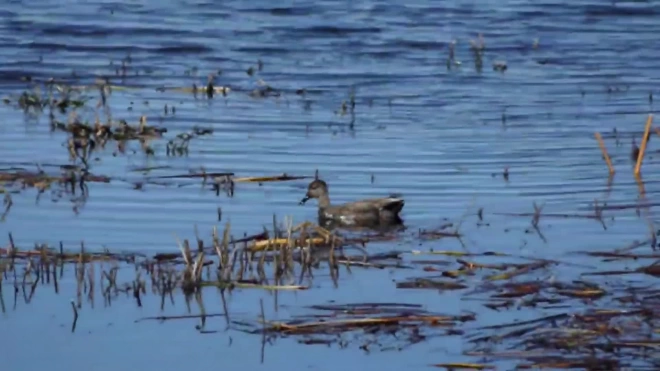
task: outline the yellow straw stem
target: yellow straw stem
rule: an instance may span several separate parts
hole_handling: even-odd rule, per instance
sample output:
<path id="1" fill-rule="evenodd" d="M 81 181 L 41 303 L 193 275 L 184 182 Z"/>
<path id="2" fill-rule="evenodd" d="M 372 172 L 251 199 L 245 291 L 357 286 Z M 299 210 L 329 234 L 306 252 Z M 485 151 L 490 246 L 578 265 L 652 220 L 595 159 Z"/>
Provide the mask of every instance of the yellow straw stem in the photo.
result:
<path id="1" fill-rule="evenodd" d="M 601 134 L 599 132 L 595 132 L 595 137 L 598 142 L 600 148 L 604 159 L 607 165 L 610 174 L 614 174 L 615 170 L 612 164 L 611 159 L 608 153 L 602 138 Z"/>
<path id="2" fill-rule="evenodd" d="M 653 115 L 649 114 L 646 124 L 645 130 L 637 160 L 636 166 L 634 171 L 635 175 L 639 175 L 641 168 L 648 140 L 653 119 Z"/>

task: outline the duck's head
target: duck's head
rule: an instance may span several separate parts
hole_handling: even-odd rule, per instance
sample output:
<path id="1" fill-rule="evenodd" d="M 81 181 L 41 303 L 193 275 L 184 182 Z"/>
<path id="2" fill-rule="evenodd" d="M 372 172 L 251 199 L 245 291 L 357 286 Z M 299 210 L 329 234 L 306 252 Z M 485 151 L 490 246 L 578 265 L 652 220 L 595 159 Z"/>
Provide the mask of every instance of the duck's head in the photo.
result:
<path id="1" fill-rule="evenodd" d="M 299 204 L 302 205 L 306 203 L 310 199 L 314 198 L 318 198 L 324 195 L 327 195 L 328 189 L 327 183 L 320 179 L 316 179 L 310 183 L 307 190 L 305 197 L 301 200 Z"/>

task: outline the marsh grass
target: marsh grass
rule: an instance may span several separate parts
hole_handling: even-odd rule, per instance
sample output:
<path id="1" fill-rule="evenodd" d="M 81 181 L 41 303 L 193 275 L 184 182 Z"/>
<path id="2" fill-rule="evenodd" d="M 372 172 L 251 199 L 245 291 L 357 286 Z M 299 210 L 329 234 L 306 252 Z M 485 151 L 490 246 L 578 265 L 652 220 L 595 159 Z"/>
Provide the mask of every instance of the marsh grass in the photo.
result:
<path id="1" fill-rule="evenodd" d="M 40 286 L 51 287 L 59 294 L 65 272 L 72 266 L 75 278 L 75 299 L 72 303 L 72 332 L 76 331 L 81 308 L 86 301 L 93 309 L 97 292 L 106 307 L 122 297 L 133 300 L 138 308 L 145 305 L 144 297 L 154 297 L 162 309 L 181 295 L 190 314 L 146 317 L 135 321 L 200 320 L 195 329 L 204 334 L 219 332 L 207 327 L 208 318 L 224 317 L 226 329 L 262 336 L 262 349 L 279 337 L 292 338 L 304 345 L 335 345 L 341 348 L 357 343 L 364 352 L 398 350 L 438 337 L 462 337 L 471 346 L 464 355 L 500 360 L 516 358 L 522 368 L 548 367 L 553 368 L 592 367 L 598 359 L 614 367 L 653 365 L 658 342 L 656 329 L 660 324 L 660 316 L 655 309 L 660 291 L 651 285 L 598 280 L 598 276 L 646 275 L 660 277 L 660 265 L 653 263 L 624 271 L 597 271 L 584 266 L 556 260 L 525 257 L 495 252 L 413 250 L 369 255 L 366 250 L 371 240 L 366 236 L 355 237 L 324 229 L 310 222 L 295 225 L 290 217 L 281 226 L 273 216 L 273 229 L 239 239 L 232 237 L 231 224 L 227 222 L 222 230 L 214 227 L 207 239 L 200 237 L 196 229 L 194 242 L 174 236 L 179 252 L 164 252 L 150 255 L 130 253 L 92 252 L 82 242 L 77 250 L 37 245 L 30 249 L 17 248 L 10 233 L 8 247 L 0 250 L 0 304 L 4 312 L 12 307 L 2 287 L 13 287 L 13 307 L 21 299 L 29 305 Z M 266 319 L 263 308 L 258 310 L 258 318 L 233 317 L 226 302 L 226 297 L 250 289 L 269 291 L 277 302 L 277 292 L 310 290 L 319 270 L 328 272 L 335 285 L 339 285 L 339 274 L 351 274 L 351 269 L 381 269 L 386 267 L 414 274 L 406 278 L 398 277 L 394 284 L 397 289 L 458 292 L 463 301 L 479 302 L 487 310 L 497 312 L 509 310 L 538 309 L 555 313 L 532 320 L 478 327 L 479 311 L 452 314 L 430 311 L 418 304 L 390 302 L 368 303 L 326 303 L 306 307 L 305 313 L 276 321 Z M 632 250 L 649 245 L 650 239 L 615 251 L 585 252 L 580 253 L 602 261 L 658 259 L 658 254 L 633 254 Z M 222 300 L 220 311 L 208 313 L 203 294 L 214 288 Z M 583 270 L 579 278 L 557 279 L 552 272 L 561 265 Z M 436 367 L 455 367 L 490 368 L 489 363 L 453 364 L 437 363 Z M 190 313 L 194 302 L 200 314 Z M 419 232 L 420 240 L 428 237 Z M 533 215 L 541 215 L 539 207 Z"/>

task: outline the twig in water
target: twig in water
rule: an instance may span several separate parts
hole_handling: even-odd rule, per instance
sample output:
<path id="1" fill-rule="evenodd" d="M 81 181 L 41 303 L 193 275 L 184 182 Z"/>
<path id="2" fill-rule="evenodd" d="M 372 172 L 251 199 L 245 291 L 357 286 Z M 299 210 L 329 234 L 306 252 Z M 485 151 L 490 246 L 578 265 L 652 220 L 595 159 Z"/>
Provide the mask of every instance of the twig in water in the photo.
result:
<path id="1" fill-rule="evenodd" d="M 226 316 L 226 313 L 216 313 L 214 314 L 208 314 L 186 315 L 166 316 L 144 317 L 134 321 L 135 323 L 147 320 L 155 320 L 162 321 L 171 320 L 186 319 L 190 319 L 206 317 L 215 317 Z"/>
<path id="2" fill-rule="evenodd" d="M 71 332 L 74 333 L 76 328 L 78 317 L 78 313 L 75 302 L 72 299 L 71 304 L 73 312 L 73 320 Z"/>
<path id="3" fill-rule="evenodd" d="M 0 217 L 0 222 L 4 222 L 6 218 L 6 217 L 10 210 L 13 204 L 13 203 L 12 199 L 9 193 L 5 193 L 3 204 L 5 206 L 5 210 L 4 211 Z"/>
<path id="4" fill-rule="evenodd" d="M 263 300 L 264 299 L 260 298 L 261 320 L 262 318 L 262 334 L 261 355 L 261 362 L 263 365 L 265 356 L 266 332 L 266 324 L 264 308 L 263 304 Z"/>
<path id="5" fill-rule="evenodd" d="M 604 229 L 605 230 L 607 230 L 607 227 L 602 217 L 602 208 L 599 206 L 598 201 L 596 198 L 594 201 L 594 215 L 596 220 L 600 222 Z"/>
<path id="6" fill-rule="evenodd" d="M 538 206 L 534 201 L 533 205 L 534 209 L 534 214 L 532 218 L 532 225 L 535 230 L 538 234 L 541 239 L 547 244 L 547 240 L 541 232 L 538 225 L 543 207 L 545 205 Z"/>

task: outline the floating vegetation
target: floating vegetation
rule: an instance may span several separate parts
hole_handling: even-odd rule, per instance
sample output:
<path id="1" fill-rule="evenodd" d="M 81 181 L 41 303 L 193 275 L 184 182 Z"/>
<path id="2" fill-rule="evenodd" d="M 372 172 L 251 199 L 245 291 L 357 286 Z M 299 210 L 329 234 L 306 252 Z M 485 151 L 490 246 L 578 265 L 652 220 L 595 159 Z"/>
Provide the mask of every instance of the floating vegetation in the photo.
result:
<path id="1" fill-rule="evenodd" d="M 134 92 L 144 89 L 138 86 L 113 85 L 107 77 L 98 78 L 92 84 L 86 85 L 77 84 L 72 81 L 57 81 L 53 79 L 35 79 L 28 77 L 22 80 L 29 86 L 22 94 L 5 96 L 2 102 L 23 111 L 28 115 L 35 118 L 48 111 L 51 130 L 68 133 L 67 146 L 71 161 L 78 161 L 86 167 L 90 166 L 89 161 L 91 154 L 105 148 L 108 141 L 116 141 L 117 149 L 112 155 L 127 154 L 127 142 L 139 141 L 142 152 L 148 157 L 156 155 L 156 151 L 151 142 L 162 138 L 168 131 L 165 127 L 147 125 L 147 115 L 142 115 L 137 125 L 130 124 L 128 119 L 116 119 L 112 117 L 109 100 L 114 91 Z M 177 134 L 174 138 L 168 140 L 165 149 L 166 156 L 187 156 L 191 140 L 212 134 L 214 129 L 194 126 L 190 131 Z M 205 86 L 200 87 L 194 82 L 191 87 L 158 87 L 156 91 L 192 93 L 196 99 L 198 93 L 202 93 L 210 99 L 218 93 L 226 97 L 230 90 L 229 86 L 216 86 L 217 73 L 210 73 Z M 250 97 L 280 97 L 284 93 L 259 78 L 256 89 L 246 91 Z M 131 67 L 131 58 L 128 56 L 121 61 L 121 67 L 117 69 L 117 74 L 123 81 Z M 176 107 L 164 105 L 164 116 L 158 116 L 159 120 L 176 112 Z M 251 69 L 256 72 L 263 70 L 263 61 L 258 61 L 256 67 Z M 100 118 L 101 114 L 107 117 L 103 122 Z M 90 102 L 97 102 L 94 107 Z"/>
<path id="2" fill-rule="evenodd" d="M 196 84 L 191 87 L 164 87 L 156 89 L 161 92 L 171 91 L 174 92 L 191 93 L 196 94 L 202 91 Z M 215 86 L 211 85 L 209 89 L 208 85 L 206 88 L 206 95 L 211 91 L 213 95 L 217 94 L 221 94 L 225 97 L 231 90 L 231 88 L 227 86 Z"/>
<path id="3" fill-rule="evenodd" d="M 60 167 L 60 174 L 47 173 L 43 168 L 36 171 L 31 171 L 21 168 L 17 168 L 6 170 L 0 170 L 0 193 L 4 193 L 4 203 L 5 209 L 0 219 L 4 220 L 13 204 L 11 194 L 19 193 L 27 189 L 33 189 L 37 190 L 36 202 L 38 203 L 41 197 L 46 191 L 50 191 L 51 199 L 56 202 L 66 196 L 73 204 L 73 210 L 77 213 L 82 206 L 86 203 L 89 193 L 87 184 L 91 182 L 110 183 L 110 178 L 89 173 L 86 169 L 74 166 L 65 165 Z"/>
<path id="4" fill-rule="evenodd" d="M 365 246 L 378 239 L 363 235 L 352 237 L 305 222 L 295 226 L 288 217 L 282 228 L 273 217 L 273 228 L 254 235 L 233 238 L 229 222 L 222 233 L 214 228 L 209 239 L 204 240 L 195 233 L 195 243 L 175 238 L 179 250 L 149 255 L 133 253 L 91 252 L 82 243 L 78 251 L 42 245 L 29 249 L 19 249 L 10 233 L 8 247 L 0 249 L 0 279 L 8 280 L 5 285 L 14 286 L 14 305 L 20 296 L 28 304 L 41 284 L 54 285 L 57 293 L 67 264 L 75 267 L 77 293 L 73 305 L 72 331 L 76 330 L 79 313 L 85 298 L 93 304 L 95 292 L 100 293 L 106 306 L 125 295 L 141 307 L 150 292 L 154 295 L 162 308 L 180 292 L 188 302 L 196 301 L 201 314 L 144 317 L 135 321 L 154 320 L 161 321 L 198 319 L 202 322 L 195 327 L 202 333 L 214 333 L 206 327 L 208 318 L 224 316 L 226 328 L 262 336 L 267 340 L 279 337 L 294 338 L 299 344 L 347 347 L 354 345 L 366 352 L 400 350 L 442 336 L 461 337 L 470 345 L 463 354 L 476 359 L 487 359 L 489 363 L 437 363 L 430 366 L 458 369 L 492 369 L 493 362 L 517 360 L 519 368 L 596 368 L 596 360 L 614 368 L 630 367 L 635 368 L 654 367 L 658 341 L 655 329 L 660 325 L 660 316 L 654 310 L 660 290 L 652 285 L 613 281 L 597 281 L 599 276 L 642 274 L 659 276 L 660 269 L 656 263 L 622 271 L 597 271 L 590 267 L 553 260 L 532 258 L 494 252 L 445 251 L 421 250 L 368 254 Z M 413 303 L 397 302 L 358 303 L 325 303 L 299 308 L 304 312 L 278 321 L 267 320 L 263 314 L 256 319 L 234 318 L 227 307 L 225 296 L 247 288 L 273 292 L 310 290 L 318 270 L 328 271 L 336 286 L 342 266 L 349 275 L 353 268 L 395 268 L 420 272 L 419 276 L 396 280 L 392 289 L 450 291 L 460 292 L 462 301 L 481 303 L 483 310 L 476 308 L 466 313 L 439 313 Z M 482 311 L 498 311 L 532 309 L 550 312 L 535 319 L 487 326 L 478 326 Z M 582 252 L 593 257 L 631 259 L 657 259 L 657 254 L 634 254 L 629 250 L 647 245 L 648 241 L 636 243 L 618 252 Z M 219 290 L 222 301 L 222 312 L 207 314 L 201 294 L 210 287 Z M 558 266 L 583 267 L 582 278 L 545 278 Z M 0 291 L 1 309 L 6 310 L 7 300 Z M 133 270 L 119 270 L 124 265 L 135 266 Z M 125 276 L 128 271 L 134 271 L 135 277 Z"/>
<path id="5" fill-rule="evenodd" d="M 56 165 L 40 166 L 36 164 L 36 170 L 30 170 L 26 167 L 17 165 L 4 169 L 0 169 L 0 194 L 2 194 L 4 211 L 0 215 L 0 221 L 4 221 L 13 205 L 12 195 L 22 193 L 27 190 L 33 189 L 37 190 L 37 204 L 46 191 L 50 191 L 52 201 L 56 202 L 64 198 L 68 198 L 73 203 L 74 211 L 78 213 L 89 197 L 89 183 L 109 183 L 114 180 L 124 182 L 122 178 L 114 179 L 107 176 L 92 174 L 85 165 Z M 186 174 L 165 175 L 157 176 L 145 176 L 142 180 L 132 182 L 133 188 L 142 190 L 147 185 L 167 186 L 177 188 L 187 185 L 185 180 L 194 179 L 196 184 L 200 178 L 202 187 L 211 184 L 211 191 L 218 195 L 222 191 L 226 192 L 229 197 L 233 197 L 236 183 L 257 183 L 261 185 L 268 182 L 281 182 L 311 178 L 311 176 L 300 176 L 284 174 L 271 176 L 265 176 L 235 177 L 235 173 L 227 172 L 207 172 L 203 168 L 198 171 L 192 170 Z M 134 170 L 145 173 L 161 169 L 163 167 L 148 167 Z"/>
<path id="6" fill-rule="evenodd" d="M 274 88 L 262 80 L 259 80 L 258 83 L 259 86 L 251 91 L 250 91 L 249 95 L 254 98 L 278 97 L 280 97 L 282 94 L 278 89 Z"/>
<path id="7" fill-rule="evenodd" d="M 465 354 L 476 357 L 487 357 L 491 359 L 512 359 L 523 360 L 518 365 L 518 369 L 579 369 L 645 369 L 658 367 L 656 356 L 659 342 L 655 329 L 659 323 L 660 316 L 644 304 L 639 303 L 637 308 L 623 309 L 593 309 L 560 313 L 528 321 L 485 327 L 481 331 L 490 331 L 492 335 L 481 335 L 468 340 L 478 348 Z M 511 344 L 518 350 L 512 351 L 495 344 Z"/>
<path id="8" fill-rule="evenodd" d="M 182 156 L 188 154 L 188 150 L 189 144 L 192 139 L 204 136 L 210 135 L 213 133 L 213 129 L 209 128 L 194 127 L 190 132 L 178 134 L 175 138 L 171 140 L 167 143 L 166 152 L 167 156 L 174 155 Z"/>
<path id="9" fill-rule="evenodd" d="M 358 256 L 346 254 L 350 247 L 347 240 L 310 222 L 306 222 L 294 227 L 290 218 L 286 220 L 286 230 L 279 228 L 274 217 L 274 230 L 238 239 L 231 238 L 229 222 L 221 235 L 214 227 L 210 240 L 206 242 L 197 236 L 195 247 L 186 239 L 182 241 L 176 238 L 180 253 L 162 252 L 150 256 L 134 253 L 90 252 L 82 242 L 78 251 L 66 250 L 61 242 L 57 248 L 38 243 L 31 249 L 23 249 L 16 245 L 10 233 L 7 248 L 0 248 L 0 303 L 4 313 L 6 309 L 2 288 L 3 280 L 10 279 L 9 285 L 14 285 L 14 308 L 20 292 L 28 305 L 40 285 L 53 285 L 57 294 L 67 265 L 72 264 L 76 275 L 77 289 L 72 330 L 75 331 L 79 311 L 82 306 L 84 296 L 94 306 L 95 294 L 98 289 L 106 305 L 110 305 L 121 293 L 130 294 L 141 308 L 143 297 L 150 291 L 159 297 L 162 309 L 168 296 L 171 300 L 178 289 L 189 299 L 192 294 L 201 301 L 201 291 L 208 286 L 220 289 L 224 299 L 224 292 L 230 293 L 236 289 L 291 290 L 304 290 L 310 288 L 302 282 L 313 279 L 313 269 L 320 269 L 320 262 L 328 262 L 335 284 L 339 274 L 339 263 L 347 267 L 354 261 L 366 262 L 388 259 L 388 256 L 368 256 L 363 248 L 356 248 L 359 252 Z M 135 277 L 122 282 L 119 278 L 120 268 L 126 265 L 134 266 Z M 225 303 L 225 317 L 229 317 Z M 152 284 L 147 292 L 148 283 Z"/>
<path id="10" fill-rule="evenodd" d="M 295 180 L 307 179 L 312 177 L 304 176 L 291 176 L 286 174 L 287 173 L 277 176 L 272 176 L 250 177 L 245 177 L 233 178 L 233 182 L 255 182 L 259 183 L 270 182 L 275 182 Z"/>
<path id="11" fill-rule="evenodd" d="M 279 228 L 274 218 L 275 232 L 266 231 L 252 236 L 236 239 L 230 237 L 230 226 L 228 222 L 222 235 L 214 228 L 210 241 L 205 243 L 202 239 L 196 237 L 196 246 L 192 247 L 189 240 L 177 241 L 180 253 L 157 253 L 150 257 L 143 254 L 99 252 L 88 252 L 82 244 L 79 252 L 64 251 L 62 244 L 57 248 L 40 245 L 30 250 L 23 250 L 16 246 L 11 235 L 9 237 L 10 242 L 8 248 L 0 248 L 0 257 L 4 263 L 3 267 L 13 269 L 17 261 L 23 261 L 34 269 L 50 264 L 107 262 L 116 263 L 129 263 L 152 274 L 156 264 L 160 270 L 165 268 L 162 264 L 168 264 L 170 268 L 183 266 L 174 282 L 181 283 L 181 288 L 194 291 L 204 286 L 255 288 L 275 289 L 266 276 L 265 263 L 275 264 L 275 282 L 286 280 L 302 280 L 319 261 L 328 260 L 338 270 L 338 263 L 349 265 L 353 261 L 367 262 L 368 260 L 385 259 L 389 257 L 369 257 L 362 247 L 352 247 L 360 252 L 356 255 L 348 255 L 344 252 L 357 242 L 364 246 L 364 239 L 347 239 L 314 224 L 309 221 L 294 227 L 288 218 L 286 231 Z M 202 279 L 202 268 L 217 265 L 216 271 L 217 275 L 214 279 Z M 296 263 L 303 268 L 299 276 L 293 275 Z M 287 289 L 304 287 L 288 285 Z M 39 263 L 31 260 L 35 258 L 40 258 Z M 215 254 L 217 261 L 212 260 Z"/>
<path id="12" fill-rule="evenodd" d="M 117 142 L 117 148 L 120 153 L 126 153 L 126 141 L 136 140 L 140 142 L 146 153 L 150 152 L 148 145 L 150 140 L 161 138 L 163 133 L 167 132 L 167 129 L 153 126 L 148 126 L 146 116 L 142 116 L 138 126 L 130 126 L 125 120 L 120 120 L 116 127 L 112 123 L 103 125 L 99 121 L 93 126 L 81 122 L 75 119 L 66 124 L 56 121 L 53 124 L 53 128 L 69 133 L 68 148 L 71 160 L 80 159 L 85 166 L 88 166 L 88 159 L 91 153 L 97 148 L 103 149 L 109 140 L 113 140 Z"/>
<path id="13" fill-rule="evenodd" d="M 507 63 L 506 61 L 497 61 L 493 62 L 493 70 L 501 72 L 505 72 L 508 68 Z"/>
<path id="14" fill-rule="evenodd" d="M 482 34 L 478 34 L 477 40 L 470 40 L 470 48 L 473 54 L 476 72 L 481 72 L 483 68 L 483 59 L 486 47 L 484 38 Z"/>
<path id="15" fill-rule="evenodd" d="M 64 114 L 82 107 L 93 98 L 84 94 L 84 89 L 57 83 L 52 78 L 42 84 L 37 85 L 15 97 L 11 95 L 3 98 L 4 103 L 21 110 L 26 114 L 33 116 L 41 114 L 45 108 L 49 108 L 51 113 L 54 111 Z M 47 96 L 44 96 L 43 90 L 47 91 Z"/>
<path id="16" fill-rule="evenodd" d="M 298 342 L 304 344 L 322 344 L 327 345 L 336 344 L 343 348 L 350 345 L 349 337 L 355 339 L 360 343 L 359 348 L 368 353 L 375 347 L 380 351 L 393 350 L 401 350 L 414 344 L 424 341 L 431 336 L 458 335 L 463 332 L 460 328 L 462 324 L 475 320 L 474 314 L 450 315 L 426 311 L 418 305 L 395 303 L 357 303 L 353 304 L 325 305 L 315 305 L 307 308 L 315 311 L 310 314 L 292 318 L 289 322 L 265 322 L 263 326 L 255 325 L 248 332 L 289 337 L 294 336 L 299 337 Z M 356 332 L 360 333 L 348 336 Z"/>

